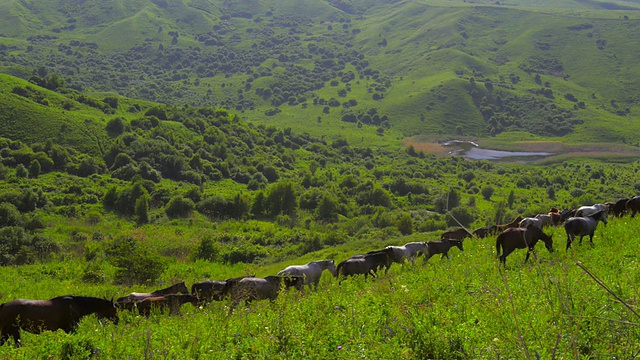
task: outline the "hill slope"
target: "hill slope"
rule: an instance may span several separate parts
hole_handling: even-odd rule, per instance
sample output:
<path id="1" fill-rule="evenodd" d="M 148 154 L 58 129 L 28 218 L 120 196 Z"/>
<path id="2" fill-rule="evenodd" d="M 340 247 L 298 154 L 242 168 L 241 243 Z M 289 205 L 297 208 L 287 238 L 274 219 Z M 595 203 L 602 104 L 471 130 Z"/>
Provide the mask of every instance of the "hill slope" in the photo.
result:
<path id="1" fill-rule="evenodd" d="M 114 0 L 103 2 L 7 2 L 2 5 L 4 21 L 0 23 L 0 71 L 26 78 L 37 69 L 40 74 L 60 74 L 69 87 L 84 91 L 115 92 L 127 96 L 173 104 L 225 106 L 243 113 L 251 121 L 278 125 L 318 135 L 336 136 L 352 123 L 354 139 L 363 136 L 373 140 L 379 132 L 397 131 L 404 136 L 442 134 L 482 137 L 520 129 L 541 136 L 562 137 L 571 142 L 596 141 L 635 143 L 640 142 L 639 105 L 636 95 L 640 78 L 635 62 L 640 44 L 638 4 L 630 1 L 602 2 L 592 1 L 520 2 L 498 5 L 493 2 L 471 4 L 455 1 L 206 1 L 141 1 Z M 600 128 L 606 128 L 611 134 L 601 140 Z"/>

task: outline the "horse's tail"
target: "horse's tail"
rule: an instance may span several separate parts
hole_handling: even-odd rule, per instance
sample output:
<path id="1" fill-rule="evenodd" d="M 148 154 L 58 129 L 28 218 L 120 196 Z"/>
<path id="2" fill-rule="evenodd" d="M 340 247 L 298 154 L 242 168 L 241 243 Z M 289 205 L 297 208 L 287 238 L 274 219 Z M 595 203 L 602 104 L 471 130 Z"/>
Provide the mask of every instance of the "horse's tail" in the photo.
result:
<path id="1" fill-rule="evenodd" d="M 496 248 L 497 256 L 499 257 L 501 252 L 502 242 L 502 237 L 499 235 L 496 240 Z"/>

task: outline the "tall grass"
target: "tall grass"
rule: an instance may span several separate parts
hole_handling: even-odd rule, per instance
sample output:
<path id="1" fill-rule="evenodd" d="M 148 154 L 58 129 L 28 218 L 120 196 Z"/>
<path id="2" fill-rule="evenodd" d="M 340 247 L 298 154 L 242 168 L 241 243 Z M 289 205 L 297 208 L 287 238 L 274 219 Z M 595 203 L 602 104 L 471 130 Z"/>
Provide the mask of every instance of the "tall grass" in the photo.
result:
<path id="1" fill-rule="evenodd" d="M 565 253 L 565 235 L 562 227 L 546 230 L 553 235 L 555 252 L 549 253 L 541 246 L 528 263 L 524 264 L 525 250 L 516 251 L 508 257 L 506 269 L 500 266 L 494 252 L 495 237 L 479 240 L 466 240 L 464 253 L 453 248 L 450 261 L 434 257 L 424 265 L 420 259 L 414 264 L 394 265 L 388 274 L 372 279 L 348 278 L 339 285 L 328 273 L 324 274 L 318 291 L 287 291 L 274 302 L 262 301 L 240 306 L 229 316 L 227 302 L 214 303 L 202 308 L 185 305 L 180 316 L 157 313 L 148 318 L 122 312 L 120 325 L 100 324 L 92 317 L 84 318 L 76 335 L 46 332 L 41 335 L 23 334 L 23 348 L 0 347 L 0 356 L 7 358 L 31 358 L 46 355 L 61 357 L 70 352 L 77 357 L 86 350 L 108 358 L 205 358 L 209 357 L 272 358 L 475 358 L 633 358 L 640 350 L 640 320 L 630 309 L 637 309 L 639 273 L 636 269 L 640 248 L 639 219 L 612 219 L 607 226 L 598 225 L 593 248 L 586 242 Z M 103 285 L 82 284 L 79 279 L 81 263 L 53 263 L 53 264 L 0 269 L 3 278 L 16 280 L 0 284 L 3 302 L 16 298 L 47 298 L 66 293 L 102 296 L 127 294 L 129 289 Z M 216 279 L 245 274 L 253 270 L 261 276 L 275 273 L 280 267 L 277 263 L 264 268 L 235 267 L 200 262 L 174 265 L 165 274 L 165 281 L 182 278 L 189 283 L 202 280 L 204 274 Z M 344 252 L 335 258 L 339 261 L 353 254 Z M 578 263 L 602 281 L 597 283 Z"/>

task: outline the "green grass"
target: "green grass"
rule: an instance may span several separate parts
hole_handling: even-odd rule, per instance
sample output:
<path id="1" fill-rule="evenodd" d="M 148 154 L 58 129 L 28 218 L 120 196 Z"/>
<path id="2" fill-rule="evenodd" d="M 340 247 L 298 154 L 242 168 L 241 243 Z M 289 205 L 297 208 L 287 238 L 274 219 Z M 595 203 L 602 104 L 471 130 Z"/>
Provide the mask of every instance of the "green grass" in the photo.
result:
<path id="1" fill-rule="evenodd" d="M 120 325 L 99 325 L 93 317 L 83 319 L 76 335 L 46 332 L 40 335 L 23 334 L 23 348 L 1 347 L 0 355 L 12 358 L 27 358 L 46 353 L 61 356 L 64 348 L 83 344 L 108 357 L 142 357 L 151 354 L 192 359 L 209 356 L 267 358 L 387 357 L 402 358 L 485 358 L 568 357 L 632 357 L 638 350 L 638 318 L 575 264 L 579 261 L 629 306 L 636 307 L 638 277 L 634 269 L 640 245 L 637 219 L 623 218 L 597 228 L 593 249 L 586 243 L 568 252 L 564 250 L 565 235 L 562 228 L 547 230 L 553 235 L 555 252 L 550 254 L 541 246 L 528 264 L 523 264 L 525 251 L 520 249 L 508 257 L 506 270 L 500 267 L 495 256 L 495 237 L 465 241 L 465 252 L 452 249 L 450 261 L 435 257 L 425 264 L 393 265 L 388 275 L 375 279 L 347 279 L 340 285 L 326 273 L 323 277 L 320 290 L 303 295 L 293 291 L 283 294 L 273 303 L 261 301 L 238 309 L 227 318 L 227 303 L 215 303 L 201 309 L 185 305 L 180 316 L 154 314 L 148 319 L 122 312 Z M 15 298 L 46 298 L 68 293 L 98 296 L 116 296 L 153 287 L 129 289 L 103 285 L 86 285 L 78 281 L 83 263 L 73 262 L 0 269 L 3 277 L 16 279 L 0 285 L 3 301 Z M 257 268 L 231 267 L 203 262 L 172 265 L 162 283 L 184 280 L 189 284 L 200 280 L 204 276 L 218 279 L 254 272 L 261 276 L 272 274 L 294 261 Z M 339 261 L 353 254 L 357 249 L 336 253 L 335 260 Z M 323 254 L 309 254 L 297 262 L 321 258 Z M 399 238 L 392 241 L 401 245 L 409 238 Z"/>

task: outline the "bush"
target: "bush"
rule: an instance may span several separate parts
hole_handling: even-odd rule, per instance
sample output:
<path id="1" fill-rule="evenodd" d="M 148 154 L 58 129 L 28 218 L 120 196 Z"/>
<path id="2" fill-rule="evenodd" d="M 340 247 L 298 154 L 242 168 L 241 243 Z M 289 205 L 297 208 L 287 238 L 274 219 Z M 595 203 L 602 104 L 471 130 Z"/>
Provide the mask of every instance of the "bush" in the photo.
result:
<path id="1" fill-rule="evenodd" d="M 165 261 L 157 254 L 151 252 L 148 248 L 141 246 L 135 239 L 129 238 L 117 238 L 108 246 L 105 252 L 109 261 L 116 267 L 116 271 L 114 281 L 118 284 L 123 284 L 130 285 L 138 283 L 152 283 L 156 281 L 164 271 L 166 267 Z"/>
<path id="2" fill-rule="evenodd" d="M 486 186 L 482 188 L 481 193 L 484 199 L 488 201 L 490 200 L 494 192 L 494 188 L 491 186 Z"/>
<path id="3" fill-rule="evenodd" d="M 0 227 L 21 226 L 23 222 L 23 218 L 21 214 L 15 205 L 7 202 L 2 202 L 4 203 L 0 203 Z"/>
<path id="4" fill-rule="evenodd" d="M 193 260 L 199 259 L 206 260 L 212 262 L 218 260 L 220 252 L 219 248 L 214 240 L 209 236 L 204 236 L 200 241 L 198 245 L 194 251 L 191 255 Z"/>
<path id="5" fill-rule="evenodd" d="M 411 235 L 413 230 L 413 224 L 412 219 L 410 213 L 403 213 L 399 218 L 396 223 L 396 226 L 399 232 L 403 235 Z"/>
<path id="6" fill-rule="evenodd" d="M 193 211 L 195 208 L 195 203 L 191 200 L 178 195 L 170 199 L 165 208 L 165 212 L 167 216 L 171 219 L 180 218 L 186 218 L 192 215 Z"/>

